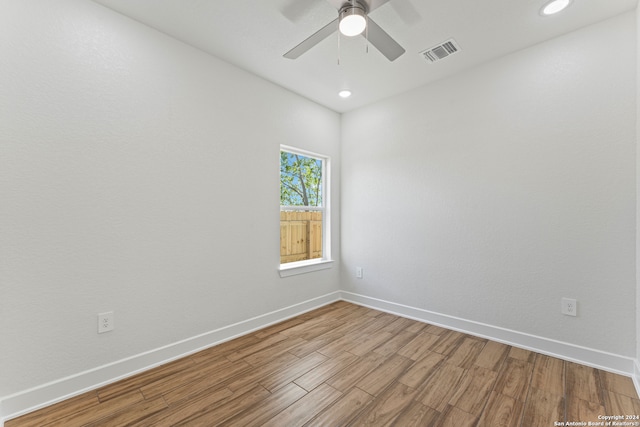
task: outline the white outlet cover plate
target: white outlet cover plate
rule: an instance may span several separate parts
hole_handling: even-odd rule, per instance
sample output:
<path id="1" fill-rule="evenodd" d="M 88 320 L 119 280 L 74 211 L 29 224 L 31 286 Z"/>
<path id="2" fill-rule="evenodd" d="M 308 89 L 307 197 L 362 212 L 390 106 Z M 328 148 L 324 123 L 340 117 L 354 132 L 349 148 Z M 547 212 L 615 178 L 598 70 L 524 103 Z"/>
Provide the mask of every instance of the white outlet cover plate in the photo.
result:
<path id="1" fill-rule="evenodd" d="M 114 312 L 108 312 L 104 313 L 98 313 L 98 333 L 103 333 L 108 332 L 114 330 L 115 325 L 114 322 Z"/>
<path id="2" fill-rule="evenodd" d="M 577 314 L 577 302 L 575 299 L 567 298 L 562 298 L 561 303 L 561 313 L 565 315 L 572 316 L 576 316 Z"/>

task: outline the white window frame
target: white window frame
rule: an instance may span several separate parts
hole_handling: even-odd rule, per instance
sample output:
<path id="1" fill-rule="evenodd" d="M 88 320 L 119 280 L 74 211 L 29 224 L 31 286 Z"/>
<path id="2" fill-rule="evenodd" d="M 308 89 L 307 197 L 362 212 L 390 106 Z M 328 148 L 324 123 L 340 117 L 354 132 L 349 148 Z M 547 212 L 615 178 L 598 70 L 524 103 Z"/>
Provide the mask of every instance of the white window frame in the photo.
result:
<path id="1" fill-rule="evenodd" d="M 331 161 L 329 156 L 309 151 L 286 145 L 280 145 L 280 151 L 283 151 L 317 159 L 322 161 L 322 206 L 280 206 L 280 210 L 314 210 L 322 212 L 322 257 L 313 259 L 286 263 L 279 265 L 279 273 L 281 277 L 286 277 L 331 268 L 333 261 L 331 257 L 331 202 L 330 185 Z"/>

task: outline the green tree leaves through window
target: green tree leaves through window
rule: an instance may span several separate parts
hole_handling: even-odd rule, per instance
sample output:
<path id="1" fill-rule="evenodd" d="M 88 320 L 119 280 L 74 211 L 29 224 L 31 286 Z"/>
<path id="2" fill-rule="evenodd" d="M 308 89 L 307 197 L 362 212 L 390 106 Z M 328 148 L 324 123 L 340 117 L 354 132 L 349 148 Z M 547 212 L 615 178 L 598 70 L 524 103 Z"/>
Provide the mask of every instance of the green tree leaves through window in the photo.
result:
<path id="1" fill-rule="evenodd" d="M 280 168 L 280 180 L 281 206 L 322 206 L 322 160 L 304 156 L 296 153 L 292 153 L 285 151 L 281 151 Z"/>

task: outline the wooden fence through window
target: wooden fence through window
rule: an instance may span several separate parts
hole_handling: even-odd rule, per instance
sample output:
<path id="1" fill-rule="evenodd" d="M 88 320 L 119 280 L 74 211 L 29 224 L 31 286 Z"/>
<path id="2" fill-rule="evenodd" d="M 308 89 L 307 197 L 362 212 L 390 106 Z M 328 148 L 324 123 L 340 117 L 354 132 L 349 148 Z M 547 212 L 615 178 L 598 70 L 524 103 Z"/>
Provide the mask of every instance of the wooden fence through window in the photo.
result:
<path id="1" fill-rule="evenodd" d="M 281 263 L 285 263 L 322 257 L 322 212 L 316 211 L 280 211 L 280 240 L 281 246 L 280 253 Z"/>

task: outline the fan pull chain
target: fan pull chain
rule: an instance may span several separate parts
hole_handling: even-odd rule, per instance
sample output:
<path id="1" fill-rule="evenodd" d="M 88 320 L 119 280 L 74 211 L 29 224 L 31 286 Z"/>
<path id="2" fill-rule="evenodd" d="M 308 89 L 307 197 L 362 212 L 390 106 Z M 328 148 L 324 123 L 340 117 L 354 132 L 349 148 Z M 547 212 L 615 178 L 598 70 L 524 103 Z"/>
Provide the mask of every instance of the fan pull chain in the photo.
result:
<path id="1" fill-rule="evenodd" d="M 368 33 L 369 25 L 368 14 L 366 14 L 365 18 L 366 22 L 365 31 L 365 36 L 366 44 L 365 53 L 368 54 L 369 52 L 369 44 Z"/>
<path id="2" fill-rule="evenodd" d="M 341 53 L 341 40 L 340 31 L 338 31 L 338 50 L 337 63 L 338 67 L 340 65 Z"/>

